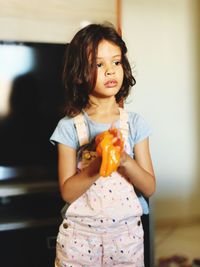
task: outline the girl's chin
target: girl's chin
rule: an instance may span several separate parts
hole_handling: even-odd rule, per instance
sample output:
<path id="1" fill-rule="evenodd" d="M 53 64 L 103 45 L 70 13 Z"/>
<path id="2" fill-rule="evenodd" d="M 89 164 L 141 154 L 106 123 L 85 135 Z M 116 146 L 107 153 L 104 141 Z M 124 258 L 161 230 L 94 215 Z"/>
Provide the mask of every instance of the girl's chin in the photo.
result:
<path id="1" fill-rule="evenodd" d="M 117 94 L 91 94 L 93 97 L 101 99 L 110 99 L 115 98 L 115 95 Z"/>
<path id="2" fill-rule="evenodd" d="M 103 92 L 94 91 L 91 95 L 95 96 L 96 97 L 103 98 L 112 97 L 116 95 L 119 91 L 121 89 L 115 88 L 105 88 Z"/>

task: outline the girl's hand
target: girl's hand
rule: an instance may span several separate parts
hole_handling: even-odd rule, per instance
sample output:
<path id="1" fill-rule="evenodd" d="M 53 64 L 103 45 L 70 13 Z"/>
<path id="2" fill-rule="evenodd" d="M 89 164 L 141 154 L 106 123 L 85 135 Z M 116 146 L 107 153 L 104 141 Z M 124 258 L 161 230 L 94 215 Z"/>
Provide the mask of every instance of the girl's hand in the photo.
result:
<path id="1" fill-rule="evenodd" d="M 123 141 L 121 132 L 117 129 L 113 127 L 112 127 L 107 131 L 103 132 L 100 134 L 96 136 L 96 146 L 97 144 L 96 150 L 98 154 L 98 155 L 102 157 L 102 163 L 100 169 L 100 175 L 104 177 L 108 176 L 114 171 L 116 171 L 120 163 L 120 160 L 121 154 L 124 148 L 124 141 Z"/>
<path id="2" fill-rule="evenodd" d="M 128 159 L 128 157 L 131 157 L 123 150 L 121 154 L 119 167 L 124 167 Z"/>
<path id="3" fill-rule="evenodd" d="M 109 131 L 113 136 L 112 143 L 115 147 L 119 147 L 120 151 L 122 152 L 124 148 L 124 141 L 121 133 L 119 129 L 115 128 L 112 128 L 112 126 L 109 130 Z"/>

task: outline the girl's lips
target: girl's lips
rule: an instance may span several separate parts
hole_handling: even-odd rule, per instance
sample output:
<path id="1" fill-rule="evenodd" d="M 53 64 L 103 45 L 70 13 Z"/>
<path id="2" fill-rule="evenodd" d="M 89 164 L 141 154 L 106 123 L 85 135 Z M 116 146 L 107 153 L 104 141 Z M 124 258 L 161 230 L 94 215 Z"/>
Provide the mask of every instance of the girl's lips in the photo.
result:
<path id="1" fill-rule="evenodd" d="M 104 83 L 105 87 L 110 88 L 115 87 L 117 85 L 117 81 L 115 80 L 110 80 Z"/>

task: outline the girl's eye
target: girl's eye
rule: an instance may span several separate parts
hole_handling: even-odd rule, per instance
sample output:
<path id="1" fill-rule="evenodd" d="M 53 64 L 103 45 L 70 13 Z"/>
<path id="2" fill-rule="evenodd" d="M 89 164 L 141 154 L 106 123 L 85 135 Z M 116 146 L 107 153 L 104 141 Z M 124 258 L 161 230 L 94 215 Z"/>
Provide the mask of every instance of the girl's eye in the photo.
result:
<path id="1" fill-rule="evenodd" d="M 114 61 L 114 65 L 119 66 L 117 65 L 121 65 L 121 61 Z"/>
<path id="2" fill-rule="evenodd" d="M 100 63 L 97 63 L 97 68 L 103 67 L 101 66 L 104 64 Z"/>

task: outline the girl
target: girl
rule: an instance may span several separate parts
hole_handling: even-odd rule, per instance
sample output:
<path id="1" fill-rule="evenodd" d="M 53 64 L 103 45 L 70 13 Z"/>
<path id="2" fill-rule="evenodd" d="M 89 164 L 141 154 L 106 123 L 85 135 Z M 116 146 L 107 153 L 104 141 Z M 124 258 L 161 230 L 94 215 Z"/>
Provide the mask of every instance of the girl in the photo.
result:
<path id="1" fill-rule="evenodd" d="M 64 79 L 66 91 L 66 116 L 60 120 L 50 140 L 58 143 L 58 162 L 59 182 L 62 198 L 69 204 L 64 213 L 64 220 L 60 226 L 57 238 L 56 258 L 55 267 L 67 267 L 90 266 L 94 267 L 107 266 L 127 266 L 140 267 L 144 266 L 143 241 L 143 231 L 141 219 L 146 204 L 143 197 L 138 197 L 134 190 L 139 191 L 143 196 L 148 197 L 154 193 L 155 187 L 155 179 L 150 155 L 148 138 L 150 131 L 144 120 L 137 114 L 132 112 L 128 113 L 119 107 L 119 102 L 127 97 L 131 88 L 135 83 L 126 54 L 127 50 L 125 43 L 112 26 L 92 24 L 78 31 L 69 45 L 64 68 Z M 121 155 L 119 168 L 107 177 L 100 177 L 99 172 L 102 160 L 95 151 L 94 137 L 113 126 L 122 132 L 125 145 L 124 150 Z"/>

